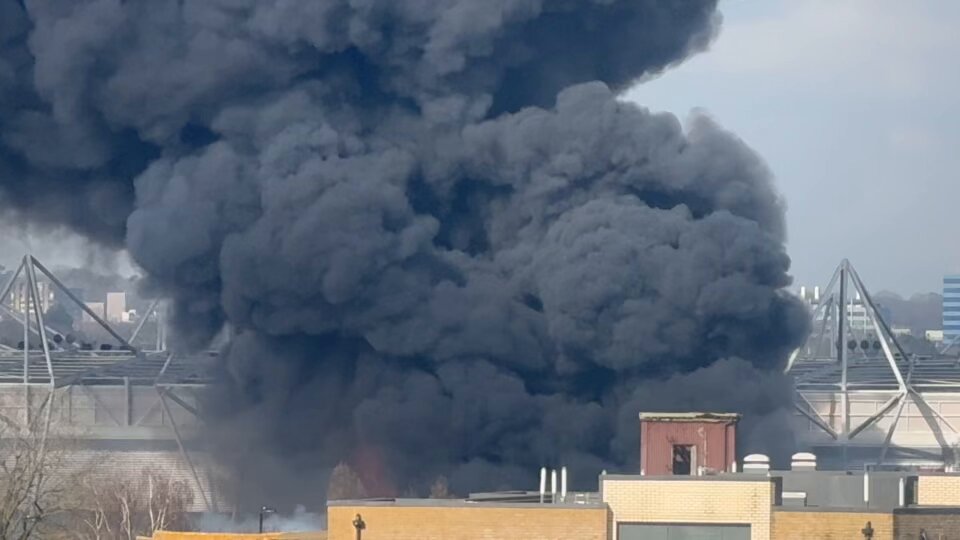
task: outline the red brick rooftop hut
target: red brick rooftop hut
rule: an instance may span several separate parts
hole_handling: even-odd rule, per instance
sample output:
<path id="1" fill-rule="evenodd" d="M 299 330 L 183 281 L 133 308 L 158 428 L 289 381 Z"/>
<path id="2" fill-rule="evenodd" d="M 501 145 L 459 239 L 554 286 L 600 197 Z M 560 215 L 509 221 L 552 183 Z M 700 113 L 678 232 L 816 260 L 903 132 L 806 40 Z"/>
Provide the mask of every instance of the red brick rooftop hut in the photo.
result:
<path id="1" fill-rule="evenodd" d="M 731 472 L 735 470 L 736 450 L 735 443 L 736 425 L 740 419 L 740 414 L 699 412 L 677 413 L 643 413 L 639 414 L 640 422 L 641 474 L 654 476 L 661 475 L 698 475 L 722 472 Z"/>

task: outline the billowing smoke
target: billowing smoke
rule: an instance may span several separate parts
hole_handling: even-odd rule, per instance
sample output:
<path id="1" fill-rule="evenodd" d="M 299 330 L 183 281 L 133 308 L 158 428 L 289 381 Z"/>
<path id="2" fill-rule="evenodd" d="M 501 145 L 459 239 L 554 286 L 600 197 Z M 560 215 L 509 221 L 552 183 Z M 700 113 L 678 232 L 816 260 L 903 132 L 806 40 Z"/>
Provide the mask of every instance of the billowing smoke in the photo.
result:
<path id="1" fill-rule="evenodd" d="M 640 409 L 732 409 L 750 414 L 745 440 L 757 450 L 783 438 L 790 385 L 776 374 L 786 354 L 806 334 L 807 316 L 781 289 L 789 284 L 783 210 L 765 165 L 747 146 L 703 116 L 687 123 L 617 100 L 618 91 L 707 47 L 719 28 L 714 0 L 182 0 L 29 0 L 0 3 L 0 195 L 7 206 L 45 224 L 68 226 L 107 244 L 124 245 L 148 273 L 153 289 L 173 298 L 181 344 L 199 347 L 229 320 L 235 336 L 222 357 L 224 382 L 211 406 L 210 440 L 240 491 L 275 501 L 317 503 L 330 468 L 342 459 L 357 465 L 372 491 L 422 490 L 443 473 L 454 491 L 530 485 L 540 464 L 567 464 L 587 486 L 601 468 L 630 470 L 637 461 L 636 414 Z"/>

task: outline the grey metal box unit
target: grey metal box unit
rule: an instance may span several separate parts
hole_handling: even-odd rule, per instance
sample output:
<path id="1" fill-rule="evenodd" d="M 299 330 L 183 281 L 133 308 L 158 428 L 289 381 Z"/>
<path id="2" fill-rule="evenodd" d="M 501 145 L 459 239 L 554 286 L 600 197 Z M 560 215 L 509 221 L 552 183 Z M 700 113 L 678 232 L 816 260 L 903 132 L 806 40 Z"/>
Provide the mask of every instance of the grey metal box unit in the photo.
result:
<path id="1" fill-rule="evenodd" d="M 647 524 L 623 523 L 618 526 L 618 540 L 751 540 L 751 529 L 749 525 L 707 524 Z"/>

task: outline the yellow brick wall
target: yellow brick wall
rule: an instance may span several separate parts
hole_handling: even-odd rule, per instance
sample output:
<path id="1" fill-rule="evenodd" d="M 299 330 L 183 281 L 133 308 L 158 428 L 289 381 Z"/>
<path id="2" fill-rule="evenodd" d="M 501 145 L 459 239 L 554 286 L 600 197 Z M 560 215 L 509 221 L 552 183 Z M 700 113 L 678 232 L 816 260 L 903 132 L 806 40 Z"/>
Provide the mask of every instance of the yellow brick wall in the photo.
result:
<path id="1" fill-rule="evenodd" d="M 527 505 L 520 507 L 486 506 L 401 506 L 387 504 L 381 505 L 346 506 L 332 505 L 328 507 L 328 528 L 329 540 L 355 540 L 356 532 L 352 524 L 356 514 L 360 514 L 366 526 L 361 537 L 365 540 L 606 540 L 607 508 L 595 507 L 574 508 Z"/>
<path id="2" fill-rule="evenodd" d="M 152 540 L 327 540 L 326 532 L 292 533 L 274 533 L 254 534 L 222 533 L 206 533 L 188 532 L 158 531 L 153 534 Z"/>
<path id="3" fill-rule="evenodd" d="M 632 522 L 658 523 L 751 524 L 751 540 L 770 540 L 774 486 L 766 477 L 757 481 L 693 480 L 602 479 L 602 499 L 609 505 L 611 512 L 611 539 L 616 540 L 617 532 L 616 524 Z"/>
<path id="4" fill-rule="evenodd" d="M 893 513 L 887 513 L 791 511 L 776 510 L 773 515 L 773 529 L 772 540 L 845 540 L 863 538 L 861 531 L 869 520 L 874 531 L 873 540 L 894 540 Z"/>
<path id="5" fill-rule="evenodd" d="M 917 501 L 919 505 L 925 505 L 956 506 L 960 505 L 960 474 L 952 474 L 948 475 L 922 475 L 918 477 L 917 496 Z"/>

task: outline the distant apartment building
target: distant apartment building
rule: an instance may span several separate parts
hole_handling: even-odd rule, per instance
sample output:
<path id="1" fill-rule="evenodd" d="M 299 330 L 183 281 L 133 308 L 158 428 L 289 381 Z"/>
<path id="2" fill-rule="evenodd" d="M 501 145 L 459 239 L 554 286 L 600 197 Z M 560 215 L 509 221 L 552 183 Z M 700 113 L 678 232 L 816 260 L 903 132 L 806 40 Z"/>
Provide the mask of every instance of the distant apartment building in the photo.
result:
<path id="1" fill-rule="evenodd" d="M 106 296 L 106 318 L 108 322 L 124 322 L 126 311 L 126 296 L 124 292 L 109 292 Z"/>
<path id="2" fill-rule="evenodd" d="M 35 309 L 30 292 L 30 289 L 26 280 L 21 280 L 14 285 L 11 291 L 9 305 L 16 313 L 28 313 L 33 314 Z M 52 306 L 55 302 L 55 294 L 53 288 L 48 282 L 38 280 L 37 287 L 39 294 L 39 301 L 41 313 L 46 313 Z"/>
<path id="3" fill-rule="evenodd" d="M 960 333 L 960 274 L 944 275 L 943 282 L 943 340 L 949 342 L 957 337 Z"/>

